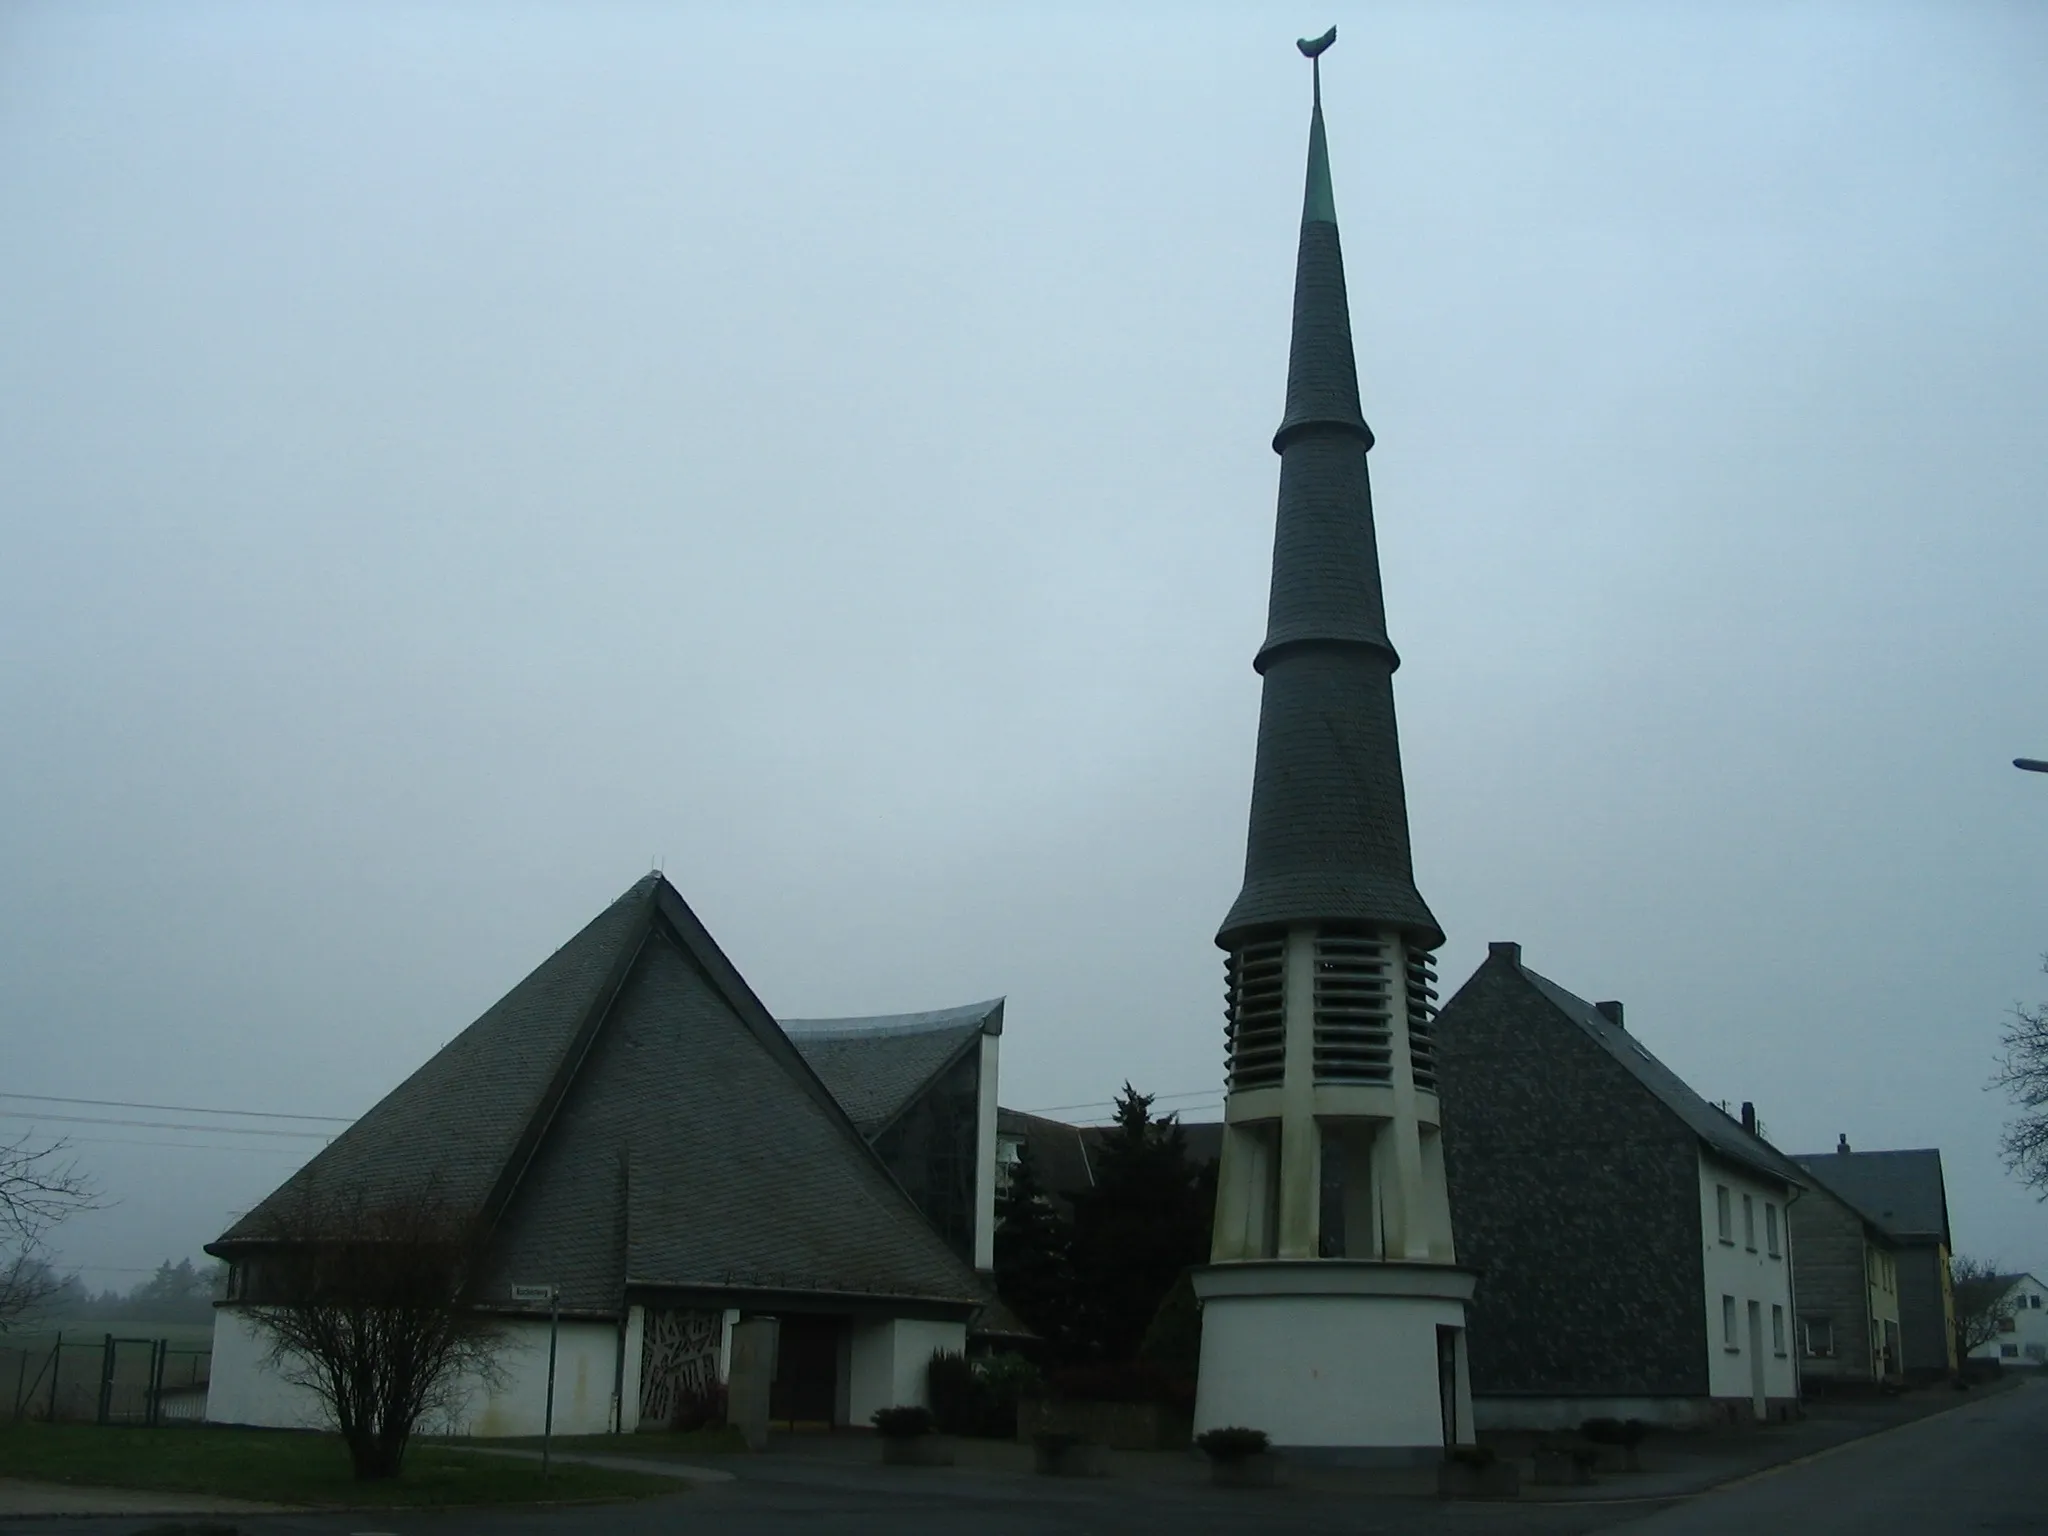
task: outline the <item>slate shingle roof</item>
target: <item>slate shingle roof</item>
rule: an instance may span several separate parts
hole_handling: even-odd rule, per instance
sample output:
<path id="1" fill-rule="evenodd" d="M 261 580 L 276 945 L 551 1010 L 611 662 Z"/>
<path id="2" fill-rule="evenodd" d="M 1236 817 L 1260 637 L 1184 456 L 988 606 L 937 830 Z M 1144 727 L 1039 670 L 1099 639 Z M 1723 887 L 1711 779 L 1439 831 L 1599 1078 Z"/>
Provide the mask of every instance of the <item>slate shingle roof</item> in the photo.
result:
<path id="1" fill-rule="evenodd" d="M 1398 659 L 1387 637 L 1366 458 L 1373 437 L 1361 414 L 1340 243 L 1331 203 L 1324 126 L 1319 102 L 1312 118 L 1308 180 L 1298 254 L 1286 406 L 1273 446 L 1282 458 L 1266 639 L 1253 664 L 1264 680 L 1244 883 L 1216 938 L 1228 950 L 1256 932 L 1299 922 L 1353 921 L 1404 929 L 1430 948 L 1442 942 L 1441 930 L 1415 887 L 1391 681 Z"/>
<path id="2" fill-rule="evenodd" d="M 968 1051 L 983 1034 L 1000 1034 L 1004 1002 L 997 999 L 951 1009 L 907 1014 L 835 1019 L 786 1019 L 779 1022 L 797 1049 L 870 1141 L 882 1133 L 936 1077 Z"/>
<path id="3" fill-rule="evenodd" d="M 559 1283 L 566 1310 L 615 1314 L 628 1286 L 800 1291 L 896 1298 L 965 1315 L 988 1301 L 979 1280 L 930 1227 L 666 879 L 650 874 L 210 1248 L 225 1255 L 262 1238 L 267 1216 L 299 1192 L 361 1190 L 372 1198 L 398 1196 L 430 1179 L 438 1196 L 493 1223 L 490 1295 L 517 1283 Z"/>
<path id="4" fill-rule="evenodd" d="M 1515 961 L 1515 965 L 1537 992 L 1601 1046 L 1710 1149 L 1743 1166 L 1801 1188 L 1809 1182 L 1803 1171 L 1769 1144 L 1743 1128 L 1742 1124 L 1703 1099 L 1631 1034 L 1601 1013 L 1594 1005 Z"/>
<path id="5" fill-rule="evenodd" d="M 1940 1152 L 1934 1148 L 1907 1150 L 1796 1155 L 1794 1162 L 1895 1239 L 1949 1242 L 1949 1225 Z"/>

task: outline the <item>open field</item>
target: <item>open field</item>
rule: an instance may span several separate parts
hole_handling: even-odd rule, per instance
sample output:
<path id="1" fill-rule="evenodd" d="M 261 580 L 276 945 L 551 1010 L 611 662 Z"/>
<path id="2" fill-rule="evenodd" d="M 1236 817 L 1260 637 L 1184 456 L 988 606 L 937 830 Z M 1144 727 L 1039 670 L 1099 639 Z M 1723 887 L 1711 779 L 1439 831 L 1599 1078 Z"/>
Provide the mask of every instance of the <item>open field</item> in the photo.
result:
<path id="1" fill-rule="evenodd" d="M 283 1504 L 347 1507 L 433 1507 L 652 1497 L 679 1492 L 688 1485 L 671 1477 L 571 1464 L 558 1464 L 545 1482 L 537 1462 L 472 1454 L 449 1446 L 417 1442 L 408 1453 L 404 1475 L 393 1482 L 358 1483 L 353 1477 L 342 1441 L 332 1434 L 193 1426 L 148 1429 L 0 1422 L 0 1476 L 47 1482 L 203 1494 Z"/>

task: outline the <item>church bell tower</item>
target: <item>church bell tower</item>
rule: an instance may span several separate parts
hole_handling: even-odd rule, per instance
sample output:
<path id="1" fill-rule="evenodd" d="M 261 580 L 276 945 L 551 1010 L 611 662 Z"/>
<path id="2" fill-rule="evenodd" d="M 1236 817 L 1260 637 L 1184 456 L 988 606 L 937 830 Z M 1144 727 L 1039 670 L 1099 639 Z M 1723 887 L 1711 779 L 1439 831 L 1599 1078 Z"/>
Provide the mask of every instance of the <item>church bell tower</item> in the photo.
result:
<path id="1" fill-rule="evenodd" d="M 1366 456 L 1375 441 L 1361 411 L 1320 91 L 1320 58 L 1334 36 L 1299 45 L 1312 62 L 1314 89 L 1284 417 L 1272 442 L 1281 462 L 1267 633 L 1254 661 L 1263 689 L 1244 883 L 1215 940 L 1226 955 L 1226 1122 L 1210 1265 L 1195 1274 L 1204 1327 L 1196 1427 L 1237 1424 L 1264 1429 L 1278 1446 L 1367 1448 L 1430 1455 L 1472 1436 L 1462 1328 L 1473 1275 L 1456 1267 L 1442 1154 L 1433 1044 L 1434 952 L 1444 936 L 1414 883 L 1392 684 L 1398 657 L 1387 635 Z"/>

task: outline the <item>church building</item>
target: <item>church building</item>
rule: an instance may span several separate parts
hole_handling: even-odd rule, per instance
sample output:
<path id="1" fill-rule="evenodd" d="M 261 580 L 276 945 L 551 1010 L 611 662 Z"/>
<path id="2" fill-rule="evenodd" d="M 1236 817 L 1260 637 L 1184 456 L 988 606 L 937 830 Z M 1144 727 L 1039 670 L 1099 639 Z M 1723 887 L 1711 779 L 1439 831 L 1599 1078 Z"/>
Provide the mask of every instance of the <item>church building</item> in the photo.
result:
<path id="1" fill-rule="evenodd" d="M 487 1234 L 476 1305 L 509 1335 L 500 1383 L 472 1383 L 464 1401 L 427 1432 L 533 1436 L 542 1430 L 550 1323 L 547 1292 L 560 1295 L 554 1430 L 594 1434 L 667 1425 L 681 1401 L 721 1381 L 733 1323 L 749 1315 L 779 1319 L 780 1342 L 770 1413 L 777 1420 L 865 1425 L 876 1408 L 924 1401 L 926 1365 L 935 1349 L 963 1350 L 971 1327 L 1004 1325 L 976 1263 L 991 1243 L 999 1001 L 933 1014 L 778 1025 L 671 884 L 658 872 L 640 880 L 206 1250 L 230 1265 L 229 1298 L 216 1315 L 209 1421 L 302 1427 L 320 1423 L 318 1404 L 265 1363 L 266 1259 L 308 1235 L 291 1215 L 427 1199 Z"/>

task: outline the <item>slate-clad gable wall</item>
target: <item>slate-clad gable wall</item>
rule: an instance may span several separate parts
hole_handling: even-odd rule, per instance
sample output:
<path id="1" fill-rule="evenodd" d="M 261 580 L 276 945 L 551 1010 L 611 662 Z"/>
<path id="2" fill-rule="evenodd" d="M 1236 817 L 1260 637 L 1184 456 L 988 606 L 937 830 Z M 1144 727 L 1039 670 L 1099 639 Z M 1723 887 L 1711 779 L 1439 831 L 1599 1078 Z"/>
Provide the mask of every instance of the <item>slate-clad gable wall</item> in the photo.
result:
<path id="1" fill-rule="evenodd" d="M 1956 1368 L 1952 1337 L 1953 1321 L 1945 1285 L 1946 1253 L 1937 1244 L 1921 1243 L 1903 1247 L 1897 1258 L 1902 1363 L 1906 1371 L 1929 1377 L 1950 1373 Z"/>
<path id="2" fill-rule="evenodd" d="M 1789 1209 L 1796 1265 L 1796 1305 L 1800 1319 L 1827 1317 L 1832 1330 L 1834 1357 L 1807 1357 L 1795 1330 L 1794 1347 L 1800 1350 L 1800 1373 L 1810 1379 L 1868 1380 L 1873 1377 L 1866 1228 L 1862 1217 L 1824 1188 L 1810 1188 Z"/>
<path id="3" fill-rule="evenodd" d="M 1445 1159 L 1461 1261 L 1482 1273 L 1468 1315 L 1473 1393 L 1621 1397 L 1707 1393 L 1697 1139 L 1601 1047 L 1553 1007 L 1505 956 L 1495 955 L 1480 968 L 1443 1010 L 1437 1025 Z"/>
<path id="4" fill-rule="evenodd" d="M 494 1270 L 504 1283 L 552 1280 L 564 1286 L 564 1306 L 616 1311 L 626 1279 L 644 1285 L 785 1287 L 976 1301 L 978 1284 L 843 1122 L 813 1099 L 747 1027 L 698 964 L 659 926 L 591 1050 L 504 1222 Z"/>

